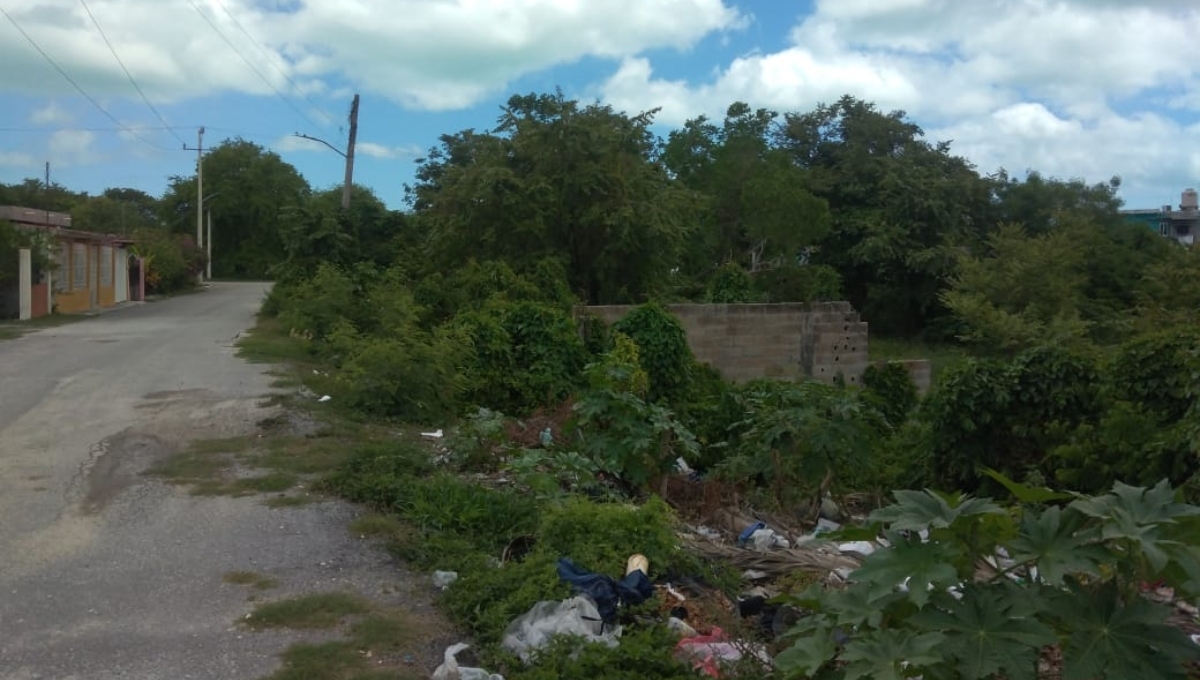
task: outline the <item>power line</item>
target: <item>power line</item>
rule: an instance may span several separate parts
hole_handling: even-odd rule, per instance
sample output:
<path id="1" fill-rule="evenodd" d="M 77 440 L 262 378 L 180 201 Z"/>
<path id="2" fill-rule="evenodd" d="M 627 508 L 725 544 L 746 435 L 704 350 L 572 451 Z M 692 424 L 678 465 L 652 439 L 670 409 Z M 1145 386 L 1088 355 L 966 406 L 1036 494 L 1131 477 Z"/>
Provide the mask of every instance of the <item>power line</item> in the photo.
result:
<path id="1" fill-rule="evenodd" d="M 169 150 L 144 138 L 123 124 L 103 107 L 89 94 L 53 59 L 48 55 L 4 8 L 0 5 L 0 11 L 5 17 L 38 52 L 61 75 L 90 103 L 123 131 L 127 132 L 148 145 L 161 150 Z"/>
<path id="2" fill-rule="evenodd" d="M 242 34 L 246 36 L 271 66 L 286 79 L 289 84 L 315 109 L 328 119 L 333 120 L 333 116 L 311 99 L 287 72 L 275 65 L 270 53 L 261 42 L 252 36 L 221 0 L 213 0 L 225 13 Z"/>
<path id="3" fill-rule="evenodd" d="M 186 0 L 192 7 L 237 56 L 278 96 L 311 125 L 318 126 L 314 121 L 277 88 L 255 67 L 253 63 L 240 52 L 232 42 L 219 28 L 207 14 L 196 4 L 195 0 Z"/>
<path id="4" fill-rule="evenodd" d="M 174 131 L 154 105 L 149 100 L 128 69 L 103 30 L 85 0 L 79 0 L 82 6 L 104 41 L 109 50 L 142 100 L 162 124 L 182 145 L 186 145 L 185 141 Z"/>

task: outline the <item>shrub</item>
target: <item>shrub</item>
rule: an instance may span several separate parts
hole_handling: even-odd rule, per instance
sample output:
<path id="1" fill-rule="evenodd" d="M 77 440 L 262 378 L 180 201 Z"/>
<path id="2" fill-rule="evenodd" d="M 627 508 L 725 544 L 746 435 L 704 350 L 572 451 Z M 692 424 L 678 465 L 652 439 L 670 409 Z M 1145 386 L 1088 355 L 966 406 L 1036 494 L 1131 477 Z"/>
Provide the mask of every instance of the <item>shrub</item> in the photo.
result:
<path id="1" fill-rule="evenodd" d="M 347 353 L 336 379 L 344 398 L 351 407 L 368 414 L 385 416 L 410 422 L 433 423 L 455 416 L 461 409 L 466 383 L 459 369 L 470 344 L 460 335 L 450 330 L 440 330 L 432 334 L 414 327 L 387 338 L 374 337 L 339 339 L 338 343 Z"/>
<path id="2" fill-rule="evenodd" d="M 325 341 L 338 323 L 353 316 L 352 310 L 358 305 L 356 285 L 346 272 L 330 264 L 322 264 L 312 279 L 302 281 L 289 290 L 286 298 L 280 305 L 279 319 L 287 329 L 301 333 L 319 343 Z"/>
<path id="3" fill-rule="evenodd" d="M 568 312 L 536 303 L 494 301 L 482 310 L 463 313 L 453 323 L 469 340 L 474 352 L 470 375 L 471 383 L 469 397 L 478 405 L 522 415 L 539 406 L 561 402 L 579 385 L 587 354 Z"/>
<path id="4" fill-rule="evenodd" d="M 708 302 L 720 304 L 731 303 L 745 303 L 750 302 L 754 299 L 753 282 L 750 276 L 741 266 L 734 262 L 730 262 L 718 269 L 713 276 L 708 285 L 706 298 Z"/>
<path id="5" fill-rule="evenodd" d="M 1194 546 L 1200 538 L 1200 508 L 1179 503 L 1165 481 L 1151 489 L 1116 485 L 1109 494 L 1080 497 L 1017 485 L 998 475 L 998 481 L 1012 490 L 1022 505 L 1005 509 L 988 499 L 898 490 L 895 503 L 872 514 L 871 521 L 882 525 L 889 544 L 872 553 L 850 577 L 846 589 L 825 590 L 819 585 L 790 601 L 811 611 L 790 633 L 797 639 L 775 662 L 785 677 L 960 678 L 967 680 L 1046 677 L 1038 670 L 1048 648 L 1055 648 L 1063 678 L 1186 678 L 1188 665 L 1200 660 L 1200 649 L 1178 628 L 1166 623 L 1174 608 L 1150 601 L 1144 594 L 1146 583 L 1160 581 L 1189 598 L 1200 594 L 1194 575 L 1200 571 Z M 989 561 L 1000 568 L 979 567 Z"/>
<path id="6" fill-rule="evenodd" d="M 634 308 L 623 318 L 612 326 L 613 330 L 628 335 L 638 346 L 640 363 L 650 378 L 649 401 L 654 402 L 665 401 L 672 403 L 683 394 L 687 387 L 694 360 L 683 328 L 679 321 L 658 303 L 649 303 Z"/>
<path id="7" fill-rule="evenodd" d="M 719 475 L 736 482 L 757 481 L 769 482 L 777 502 L 785 508 L 805 498 L 817 504 L 834 482 L 867 466 L 874 447 L 888 428 L 883 416 L 859 397 L 858 393 L 842 388 L 811 382 L 797 384 L 762 380 L 750 383 L 741 389 L 739 396 L 745 418 L 734 426 L 735 440 L 729 456 L 715 467 Z"/>
<path id="8" fill-rule="evenodd" d="M 864 396 L 885 416 L 893 428 L 898 428 L 906 421 L 918 402 L 918 390 L 907 369 L 901 363 L 889 361 L 881 365 L 873 364 L 867 367 L 863 375 Z"/>
<path id="9" fill-rule="evenodd" d="M 755 286 L 769 302 L 805 302 L 835 300 L 843 298 L 841 277 L 837 270 L 826 265 L 804 264 L 806 265 L 786 265 L 756 273 L 754 279 Z"/>
<path id="10" fill-rule="evenodd" d="M 1011 361 L 968 359 L 945 372 L 923 405 L 921 416 L 930 425 L 930 462 L 932 473 L 940 485 L 972 491 L 987 486 L 979 471 L 984 468 L 993 468 L 1019 480 L 1032 473 L 1045 479 L 1055 476 L 1046 459 L 1050 450 L 1069 441 L 1070 433 L 1085 423 L 1094 422 L 1100 415 L 1098 364 L 1093 357 L 1060 347 L 1039 347 L 1024 351 Z"/>

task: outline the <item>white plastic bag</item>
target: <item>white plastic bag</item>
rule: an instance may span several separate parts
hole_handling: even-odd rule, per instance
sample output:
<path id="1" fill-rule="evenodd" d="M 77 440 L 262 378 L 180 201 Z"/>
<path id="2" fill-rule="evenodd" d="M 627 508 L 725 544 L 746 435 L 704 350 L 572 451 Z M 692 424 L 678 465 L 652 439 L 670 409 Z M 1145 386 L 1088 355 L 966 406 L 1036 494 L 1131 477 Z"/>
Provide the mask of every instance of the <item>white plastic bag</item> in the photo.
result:
<path id="1" fill-rule="evenodd" d="M 456 655 L 469 647 L 467 643 L 458 643 L 450 647 L 445 651 L 443 664 L 437 668 L 431 676 L 431 680 L 504 680 L 502 675 L 489 673 L 483 669 L 459 666 L 456 659 Z"/>
<path id="2" fill-rule="evenodd" d="M 502 646 L 528 663 L 534 651 L 541 649 L 556 635 L 571 635 L 580 637 L 589 642 L 601 643 L 611 648 L 617 646 L 621 631 L 620 627 L 604 629 L 595 603 L 589 598 L 581 595 L 561 602 L 542 601 L 538 603 L 528 612 L 512 622 L 503 636 Z"/>

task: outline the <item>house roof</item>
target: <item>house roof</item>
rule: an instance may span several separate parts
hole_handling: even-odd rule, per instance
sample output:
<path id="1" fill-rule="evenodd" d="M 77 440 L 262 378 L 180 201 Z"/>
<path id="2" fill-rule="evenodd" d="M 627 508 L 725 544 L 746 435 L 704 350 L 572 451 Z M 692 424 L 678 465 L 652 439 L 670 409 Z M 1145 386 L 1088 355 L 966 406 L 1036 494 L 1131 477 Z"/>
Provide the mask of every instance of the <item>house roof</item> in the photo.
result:
<path id="1" fill-rule="evenodd" d="M 14 206 L 0 206 L 0 220 L 7 220 L 20 227 L 47 232 L 60 239 L 87 241 L 116 245 L 128 245 L 136 242 L 131 237 L 113 234 L 107 234 L 71 229 L 71 214 Z"/>

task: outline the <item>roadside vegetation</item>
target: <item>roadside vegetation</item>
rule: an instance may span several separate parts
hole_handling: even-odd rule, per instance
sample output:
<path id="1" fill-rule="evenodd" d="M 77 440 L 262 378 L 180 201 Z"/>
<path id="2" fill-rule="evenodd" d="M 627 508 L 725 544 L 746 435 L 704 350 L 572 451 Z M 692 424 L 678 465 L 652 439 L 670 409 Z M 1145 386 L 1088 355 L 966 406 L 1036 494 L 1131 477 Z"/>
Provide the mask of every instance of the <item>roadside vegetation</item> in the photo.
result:
<path id="1" fill-rule="evenodd" d="M 352 210 L 339 213 L 278 176 L 279 186 L 302 195 L 282 210 L 283 189 L 249 200 L 260 227 L 223 244 L 229 274 L 274 276 L 257 329 L 241 342 L 248 359 L 274 362 L 286 404 L 321 423 L 314 433 L 205 444 L 163 464 L 156 473 L 205 493 L 271 493 L 282 499 L 336 495 L 369 508 L 350 530 L 377 537 L 416 569 L 453 573 L 438 602 L 473 643 L 474 664 L 508 678 L 694 678 L 698 633 L 726 640 L 724 678 L 1183 678 L 1200 656 L 1194 598 L 1200 594 L 1200 405 L 1199 256 L 1120 218 L 1117 179 L 1102 184 L 980 173 L 905 118 L 848 97 L 808 112 L 778 114 L 735 103 L 723 121 L 696 119 L 660 140 L 651 133 L 652 113 L 632 115 L 554 95 L 513 96 L 493 130 L 450 133 L 421 162 L 407 212 L 388 212 L 357 193 Z M 760 380 L 735 385 L 696 360 L 666 302 L 807 302 L 848 299 L 871 325 L 874 364 L 858 386 Z M 617 645 L 559 639 L 522 658 L 505 642 L 511 624 L 538 604 L 571 598 L 559 559 L 619 580 L 632 554 L 645 556 L 656 596 L 616 613 L 622 631 Z M 336 649 L 296 646 L 285 655 L 285 677 L 345 677 L 313 670 L 356 647 L 341 641 Z M 758 520 L 789 541 L 745 550 L 731 540 Z M 921 396 L 897 359 L 932 358 L 935 385 Z M 633 304 L 637 309 L 610 327 L 586 316 L 586 304 Z M 212 152 L 275 166 L 269 156 L 240 143 Z M 683 607 L 690 633 L 668 622 Z"/>

